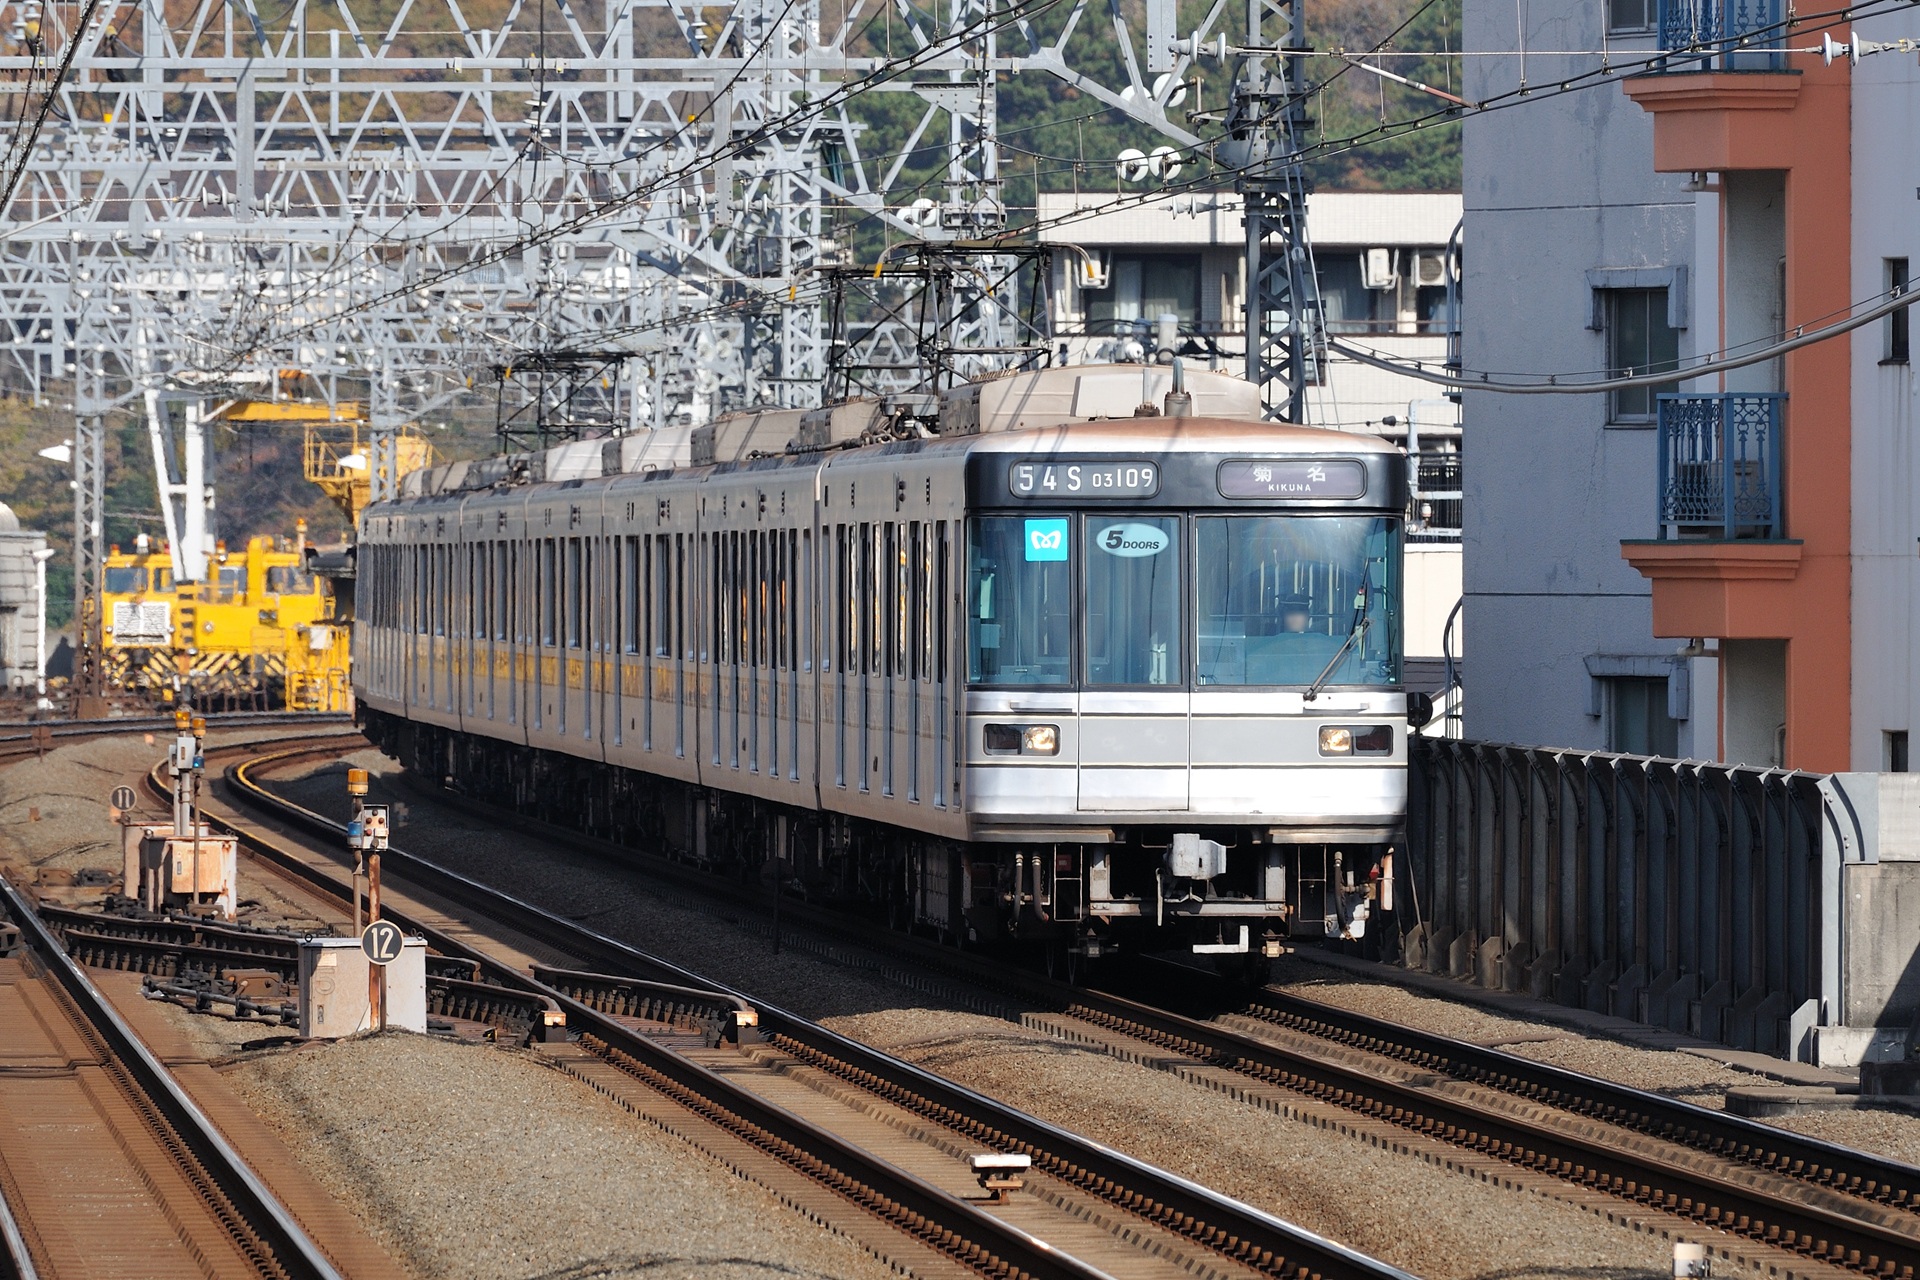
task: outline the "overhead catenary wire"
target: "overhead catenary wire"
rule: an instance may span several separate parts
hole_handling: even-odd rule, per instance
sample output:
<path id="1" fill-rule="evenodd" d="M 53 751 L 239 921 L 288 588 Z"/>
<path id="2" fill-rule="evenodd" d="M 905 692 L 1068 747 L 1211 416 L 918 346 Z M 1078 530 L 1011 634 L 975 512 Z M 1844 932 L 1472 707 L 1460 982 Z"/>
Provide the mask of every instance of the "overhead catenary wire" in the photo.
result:
<path id="1" fill-rule="evenodd" d="M 614 216 L 673 182 L 703 171 L 726 157 L 718 150 L 660 176 L 651 183 L 568 220 L 504 243 L 488 246 L 461 263 L 292 330 L 270 336 L 257 330 L 251 341 L 236 344 L 242 351 L 293 338 L 326 324 L 372 310 L 403 295 L 441 283 L 527 248 Z M 1708 56 L 1723 48 L 1751 48 L 1753 40 L 1779 27 L 1817 23 L 1831 25 L 1848 18 L 1906 6 L 1901 2 L 1871 1 L 1775 24 L 1737 40 L 1723 40 L 1686 50 L 1651 51 L 1637 64 L 1610 63 L 1563 78 L 1556 87 L 1512 90 L 1474 105 L 1477 113 L 1584 89 L 1673 57 Z M 1418 129 L 1456 122 L 1468 113 L 1452 105 L 1446 109 L 1303 148 L 1285 159 L 1265 161 L 1268 166 L 1339 154 Z M 1157 200 L 1178 190 L 1203 191 L 1252 167 L 1220 169 L 1176 187 L 1119 197 L 1115 202 L 1041 219 L 1001 234 L 997 239 L 1003 242 L 1129 205 Z M 792 114 L 807 120 L 815 119 L 876 81 L 900 75 L 910 68 L 887 65 Z M 636 328 L 659 329 L 684 324 L 684 314 Z M 782 286 L 749 300 L 748 308 L 768 302 L 786 289 Z M 798 123 L 783 117 L 767 125 Z M 741 306 L 731 303 L 724 309 L 737 314 Z M 1344 59 L 1339 75 L 1352 67 Z"/>
<path id="2" fill-rule="evenodd" d="M 703 173 L 723 161 L 744 155 L 780 131 L 815 119 L 869 88 L 896 79 L 990 31 L 999 30 L 1054 7 L 1064 0 L 1018 0 L 1017 4 L 890 61 L 820 97 L 782 115 L 762 120 L 754 130 L 737 135 L 732 141 L 686 163 L 664 171 L 648 183 L 606 201 L 596 207 L 504 242 L 481 247 L 463 261 L 425 274 L 415 281 L 383 291 L 371 298 L 269 336 L 259 333 L 228 348 L 230 358 L 244 356 L 274 341 L 287 342 L 349 316 L 369 312 L 573 232 L 577 232 L 630 209 L 687 177 Z"/>
<path id="3" fill-rule="evenodd" d="M 1748 367 L 1851 332 L 1913 304 L 1912 286 L 1898 286 L 1888 291 L 1877 304 L 1858 315 L 1808 332 L 1798 328 L 1794 333 L 1757 350 L 1652 373 L 1577 382 L 1558 381 L 1558 375 L 1546 375 L 1546 382 L 1519 383 L 1493 380 L 1491 376 L 1389 359 L 1333 336 L 1328 339 L 1329 346 L 1344 355 L 1375 368 L 1462 391 L 1479 391 L 1516 395 L 1578 395 L 1659 386 Z"/>

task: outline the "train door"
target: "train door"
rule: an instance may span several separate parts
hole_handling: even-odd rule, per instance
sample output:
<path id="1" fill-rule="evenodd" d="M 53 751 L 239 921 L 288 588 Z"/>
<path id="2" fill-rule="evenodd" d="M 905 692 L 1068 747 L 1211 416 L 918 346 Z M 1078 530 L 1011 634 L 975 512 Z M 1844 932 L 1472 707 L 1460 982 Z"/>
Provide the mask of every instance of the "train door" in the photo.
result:
<path id="1" fill-rule="evenodd" d="M 1080 698 L 1078 807 L 1083 810 L 1184 811 L 1189 807 L 1190 698 L 1186 679 L 1181 571 L 1184 552 L 1180 517 L 1161 514 L 1102 514 L 1081 517 L 1080 599 L 1083 690 Z"/>

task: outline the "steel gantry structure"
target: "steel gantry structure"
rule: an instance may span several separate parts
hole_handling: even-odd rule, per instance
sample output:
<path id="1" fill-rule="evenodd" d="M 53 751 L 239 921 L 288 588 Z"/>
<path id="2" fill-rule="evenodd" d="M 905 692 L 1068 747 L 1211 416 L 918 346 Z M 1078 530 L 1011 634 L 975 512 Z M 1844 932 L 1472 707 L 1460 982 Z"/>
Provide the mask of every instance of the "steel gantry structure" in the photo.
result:
<path id="1" fill-rule="evenodd" d="M 852 262 L 861 225 L 881 237 L 975 254 L 940 282 L 935 340 L 943 368 L 984 368 L 1032 356 L 1032 304 L 975 284 L 1018 273 L 987 241 L 1007 228 L 996 138 L 997 82 L 1010 73 L 1052 75 L 1192 152 L 1203 141 L 1170 106 L 1193 55 L 1228 13 L 1217 0 L 1178 51 L 1173 0 L 1150 0 L 1144 43 L 1110 2 L 1104 28 L 1085 0 L 326 0 L 297 0 L 266 14 L 251 0 L 10 0 L 0 4 L 0 92 L 9 93 L 0 228 L 0 381 L 74 413 L 79 687 L 88 689 L 99 627 L 102 429 L 108 413 L 186 398 L 273 394 L 288 369 L 369 403 L 376 492 L 393 482 L 393 432 L 496 370 L 582 349 L 611 354 L 590 419 L 627 431 L 698 421 L 736 406 L 816 404 L 832 355 L 827 276 Z M 908 155 L 935 146 L 947 157 L 937 188 L 903 191 Z M 875 92 L 910 104 L 881 129 L 860 100 Z M 930 327 L 915 315 L 873 322 L 900 325 L 904 350 L 918 352 Z M 1260 45 L 1268 0 L 1250 0 L 1248 44 Z M 1233 117 L 1257 130 L 1274 116 L 1265 110 Z"/>

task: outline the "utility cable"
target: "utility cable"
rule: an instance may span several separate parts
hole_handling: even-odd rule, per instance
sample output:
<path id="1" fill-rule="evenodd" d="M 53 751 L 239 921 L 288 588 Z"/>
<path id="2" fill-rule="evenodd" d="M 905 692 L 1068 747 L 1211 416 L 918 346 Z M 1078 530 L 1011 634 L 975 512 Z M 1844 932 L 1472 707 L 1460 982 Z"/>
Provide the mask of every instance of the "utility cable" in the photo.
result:
<path id="1" fill-rule="evenodd" d="M 1752 352 L 1707 361 L 1662 372 L 1573 383 L 1552 380 L 1542 383 L 1518 383 L 1492 380 L 1491 375 L 1456 372 L 1386 359 L 1373 352 L 1332 336 L 1327 339 L 1330 348 L 1371 367 L 1463 391 L 1481 391 L 1517 395 L 1577 395 L 1667 385 L 1695 378 L 1744 368 L 1852 332 L 1876 320 L 1909 307 L 1915 300 L 1908 285 L 1891 289 L 1882 301 L 1860 314 L 1821 328 L 1796 334 Z"/>

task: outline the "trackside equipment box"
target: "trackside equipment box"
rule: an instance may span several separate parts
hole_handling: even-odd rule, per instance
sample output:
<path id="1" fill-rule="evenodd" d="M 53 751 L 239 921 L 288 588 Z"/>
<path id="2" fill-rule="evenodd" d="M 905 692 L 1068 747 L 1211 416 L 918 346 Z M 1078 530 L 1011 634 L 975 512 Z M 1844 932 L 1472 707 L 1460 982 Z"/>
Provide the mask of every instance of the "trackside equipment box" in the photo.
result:
<path id="1" fill-rule="evenodd" d="M 369 1030 L 369 970 L 373 967 L 358 938 L 319 938 L 302 939 L 299 950 L 299 1035 L 304 1038 L 340 1038 Z M 427 1030 L 425 975 L 426 944 L 423 939 L 407 938 L 398 959 L 386 966 L 386 1027 L 423 1033 Z"/>

